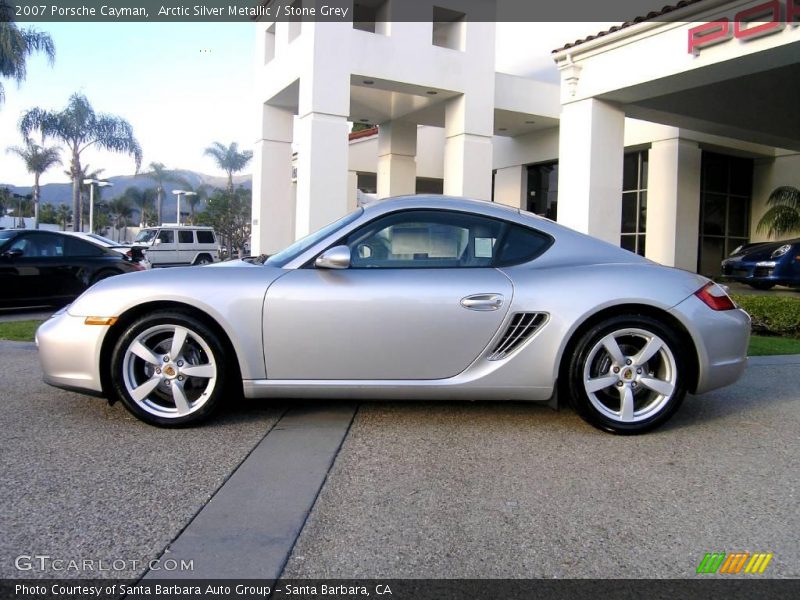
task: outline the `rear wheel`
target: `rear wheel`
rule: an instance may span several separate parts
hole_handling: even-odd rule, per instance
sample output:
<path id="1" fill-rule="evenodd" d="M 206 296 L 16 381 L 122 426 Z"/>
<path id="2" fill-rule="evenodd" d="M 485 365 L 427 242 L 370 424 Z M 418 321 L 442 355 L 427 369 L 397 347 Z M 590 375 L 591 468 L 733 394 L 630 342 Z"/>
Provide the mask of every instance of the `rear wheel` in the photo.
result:
<path id="1" fill-rule="evenodd" d="M 223 356 L 223 346 L 217 335 L 204 324 L 188 314 L 169 311 L 161 311 L 143 317 L 133 323 L 117 342 L 111 360 L 113 389 L 127 409 L 135 416 L 145 422 L 159 426 L 172 427 L 196 424 L 210 416 L 220 402 L 226 384 Z"/>
<path id="2" fill-rule="evenodd" d="M 662 425 L 674 414 L 685 397 L 686 391 L 684 362 L 679 354 L 680 343 L 676 335 L 660 321 L 644 315 L 611 317 L 590 329 L 579 340 L 569 366 L 569 393 L 573 406 L 582 418 L 596 427 L 619 434 L 633 434 L 642 433 Z"/>
<path id="3" fill-rule="evenodd" d="M 201 255 L 196 259 L 194 264 L 200 266 L 208 264 L 210 264 L 214 261 L 212 259 L 209 255 L 205 254 L 202 254 L 204 255 Z"/>

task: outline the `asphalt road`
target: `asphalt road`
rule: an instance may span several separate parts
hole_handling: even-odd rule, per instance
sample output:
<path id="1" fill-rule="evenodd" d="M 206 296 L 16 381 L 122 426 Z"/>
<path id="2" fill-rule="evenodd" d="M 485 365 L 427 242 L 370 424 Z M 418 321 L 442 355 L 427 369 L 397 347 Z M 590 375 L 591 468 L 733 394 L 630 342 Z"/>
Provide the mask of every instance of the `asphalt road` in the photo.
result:
<path id="1" fill-rule="evenodd" d="M 284 412 L 284 407 L 269 403 L 239 403 L 206 428 L 171 430 L 150 427 L 131 417 L 119 403 L 110 408 L 105 400 L 57 390 L 41 383 L 41 370 L 33 343 L 0 342 L 0 404 L 0 465 L 0 577 L 138 577 L 145 573 L 146 563 L 157 558 L 203 506 Z M 69 563 L 51 563 L 61 569 L 17 571 L 14 564 L 19 555 L 44 555 L 61 560 L 96 560 L 94 571 L 69 570 Z M 98 571 L 100 559 L 109 567 L 113 561 L 127 561 L 125 568 L 114 571 Z"/>
<path id="2" fill-rule="evenodd" d="M 289 541 L 283 577 L 431 577 L 435 578 L 564 577 L 691 577 L 706 551 L 774 552 L 766 577 L 800 577 L 800 519 L 797 476 L 800 444 L 800 357 L 757 359 L 738 385 L 700 397 L 689 397 L 675 419 L 659 431 L 641 437 L 616 437 L 593 430 L 572 413 L 521 403 L 361 403 L 347 430 L 329 473 L 322 460 L 319 495 L 306 485 L 310 515 L 300 515 L 299 538 Z M 53 389 L 42 384 L 34 348 L 31 344 L 0 343 L 0 403 L 0 458 L 0 577 L 75 575 L 16 571 L 13 558 L 23 554 L 45 554 L 57 558 L 149 561 L 161 557 L 170 544 L 180 547 L 188 532 L 214 531 L 213 497 L 236 507 L 236 484 L 251 504 L 242 516 L 251 518 L 257 487 L 245 476 L 252 461 L 286 450 L 279 441 L 297 442 L 278 421 L 293 404 L 239 401 L 208 426 L 184 430 L 157 430 L 130 418 L 121 406 Z M 292 456 L 285 461 L 302 482 L 305 467 Z M 280 492 L 291 499 L 292 473 L 287 473 Z M 145 570 L 132 568 L 115 576 L 141 576 Z M 257 524 L 269 538 L 269 519 Z"/>

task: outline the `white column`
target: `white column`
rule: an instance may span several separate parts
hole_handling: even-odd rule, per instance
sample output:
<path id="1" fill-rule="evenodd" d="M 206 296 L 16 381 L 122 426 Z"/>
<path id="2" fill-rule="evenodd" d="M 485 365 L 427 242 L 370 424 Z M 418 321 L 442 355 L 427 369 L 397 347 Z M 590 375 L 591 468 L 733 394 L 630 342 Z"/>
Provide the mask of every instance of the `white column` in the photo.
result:
<path id="1" fill-rule="evenodd" d="M 527 167 L 523 165 L 515 166 L 497 169 L 495 176 L 494 191 L 494 202 L 513 207 L 526 209 L 527 181 Z"/>
<path id="2" fill-rule="evenodd" d="M 347 212 L 348 202 L 348 135 L 349 125 L 346 117 L 315 112 L 310 112 L 300 117 L 298 123 L 297 196 L 295 237 L 300 238 L 343 216 Z"/>
<path id="3" fill-rule="evenodd" d="M 579 231 L 618 245 L 620 241 L 621 223 L 621 206 L 624 142 L 624 112 L 615 106 L 596 99 L 591 98 L 562 106 L 559 137 L 559 179 L 558 222 Z"/>
<path id="4" fill-rule="evenodd" d="M 383 198 L 402 195 L 414 194 L 416 190 L 416 165 L 417 127 L 416 123 L 395 122 L 380 123 L 378 135 L 377 196 Z"/>
<path id="5" fill-rule="evenodd" d="M 355 171 L 348 171 L 347 188 L 348 188 L 347 211 L 351 212 L 357 208 L 358 198 L 358 173 Z"/>
<path id="6" fill-rule="evenodd" d="M 697 269 L 700 203 L 701 150 L 696 142 L 677 139 L 669 139 L 653 143 L 649 152 L 646 237 L 646 256 L 656 262 L 693 271 Z"/>
<path id="7" fill-rule="evenodd" d="M 445 195 L 463 196 L 476 199 L 491 200 L 493 106 L 491 102 L 483 103 L 462 95 L 447 101 L 445 121 L 444 176 L 444 191 Z"/>
<path id="8" fill-rule="evenodd" d="M 274 253 L 291 243 L 294 239 L 293 223 L 295 210 L 291 179 L 292 161 L 292 142 L 293 115 L 291 111 L 263 104 L 261 119 L 261 137 L 255 144 L 253 162 L 253 191 L 251 249 L 253 255 Z"/>

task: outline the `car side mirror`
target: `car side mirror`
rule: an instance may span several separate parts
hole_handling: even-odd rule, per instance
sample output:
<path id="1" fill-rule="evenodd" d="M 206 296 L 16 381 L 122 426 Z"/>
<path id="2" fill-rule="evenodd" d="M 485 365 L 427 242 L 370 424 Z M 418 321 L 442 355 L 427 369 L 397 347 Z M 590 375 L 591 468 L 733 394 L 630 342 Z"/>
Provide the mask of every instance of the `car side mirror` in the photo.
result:
<path id="1" fill-rule="evenodd" d="M 23 250 L 19 248 L 15 248 L 6 251 L 2 253 L 2 258 L 8 260 L 12 260 L 23 255 Z"/>
<path id="2" fill-rule="evenodd" d="M 341 245 L 330 248 L 317 257 L 315 264 L 315 268 L 332 269 L 346 269 L 350 267 L 351 259 L 351 252 L 349 247 L 345 245 Z"/>
<path id="3" fill-rule="evenodd" d="M 158 245 L 163 241 L 159 238 L 157 238 L 153 241 L 153 245 Z"/>

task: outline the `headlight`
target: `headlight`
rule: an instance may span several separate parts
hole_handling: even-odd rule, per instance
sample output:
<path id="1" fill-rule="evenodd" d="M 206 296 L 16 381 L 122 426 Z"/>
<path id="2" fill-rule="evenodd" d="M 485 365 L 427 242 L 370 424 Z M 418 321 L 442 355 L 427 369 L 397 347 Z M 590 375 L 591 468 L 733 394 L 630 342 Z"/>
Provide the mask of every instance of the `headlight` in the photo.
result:
<path id="1" fill-rule="evenodd" d="M 733 252 L 731 252 L 730 256 L 734 256 L 738 254 L 742 249 L 744 246 L 745 245 L 740 245 L 734 249 Z"/>
<path id="2" fill-rule="evenodd" d="M 791 245 L 789 244 L 785 244 L 778 248 L 771 254 L 771 258 L 777 258 L 786 254 L 791 249 Z"/>

